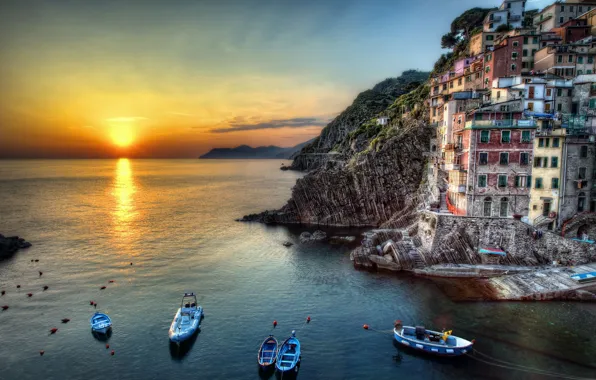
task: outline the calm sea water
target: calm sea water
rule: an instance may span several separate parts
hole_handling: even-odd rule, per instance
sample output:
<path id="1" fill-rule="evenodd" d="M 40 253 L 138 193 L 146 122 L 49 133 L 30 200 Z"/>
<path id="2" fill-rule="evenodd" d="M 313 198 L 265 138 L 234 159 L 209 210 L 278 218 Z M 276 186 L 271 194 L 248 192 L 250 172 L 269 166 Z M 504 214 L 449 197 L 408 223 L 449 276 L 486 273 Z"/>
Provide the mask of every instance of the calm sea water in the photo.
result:
<path id="1" fill-rule="evenodd" d="M 349 259 L 350 247 L 324 244 L 281 246 L 286 239 L 297 243 L 299 233 L 310 228 L 271 227 L 234 222 L 241 215 L 283 205 L 299 173 L 278 171 L 279 161 L 123 160 L 45 161 L 0 161 L 0 233 L 23 236 L 35 246 L 0 264 L 0 289 L 7 291 L 0 301 L 11 308 L 0 313 L 0 379 L 138 379 L 201 378 L 259 379 L 256 363 L 257 346 L 270 332 L 283 339 L 295 328 L 303 346 L 302 379 L 451 379 L 474 378 L 505 379 L 541 379 L 547 377 L 493 367 L 472 359 L 438 360 L 395 348 L 390 332 L 394 320 L 453 330 L 454 334 L 477 340 L 477 350 L 502 360 L 583 377 L 596 377 L 596 305 L 576 303 L 453 303 L 431 282 L 409 276 L 355 271 Z M 184 290 L 197 291 L 206 314 L 201 332 L 188 350 L 170 349 L 167 332 Z M 89 302 L 93 300 L 114 319 L 109 351 L 91 335 L 88 320 L 94 310 Z M 70 324 L 60 324 L 61 318 L 71 318 Z M 60 328 L 55 335 L 48 334 L 52 327 Z M 278 327 L 272 331 L 272 320 L 278 320 Z M 376 330 L 363 330 L 364 322 Z M 313 319 L 310 324 L 303 323 L 308 315 Z"/>

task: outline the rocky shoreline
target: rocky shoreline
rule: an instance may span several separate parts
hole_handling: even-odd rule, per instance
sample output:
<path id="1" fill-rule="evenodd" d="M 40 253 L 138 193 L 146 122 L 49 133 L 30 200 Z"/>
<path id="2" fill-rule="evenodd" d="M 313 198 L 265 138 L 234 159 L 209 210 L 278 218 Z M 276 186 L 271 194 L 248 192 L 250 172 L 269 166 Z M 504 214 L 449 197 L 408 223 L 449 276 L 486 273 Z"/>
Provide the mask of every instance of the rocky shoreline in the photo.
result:
<path id="1" fill-rule="evenodd" d="M 6 237 L 0 233 L 0 260 L 6 259 L 12 257 L 18 250 L 23 249 L 29 248 L 32 244 L 17 236 Z"/>

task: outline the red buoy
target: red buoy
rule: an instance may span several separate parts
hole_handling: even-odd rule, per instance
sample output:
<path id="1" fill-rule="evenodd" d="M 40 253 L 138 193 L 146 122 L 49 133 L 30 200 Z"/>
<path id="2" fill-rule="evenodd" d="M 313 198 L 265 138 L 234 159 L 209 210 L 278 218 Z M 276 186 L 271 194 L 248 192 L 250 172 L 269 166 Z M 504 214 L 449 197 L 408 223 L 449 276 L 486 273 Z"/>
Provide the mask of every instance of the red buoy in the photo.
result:
<path id="1" fill-rule="evenodd" d="M 307 318 L 307 322 L 308 324 L 311 320 L 311 318 L 309 315 Z"/>
<path id="2" fill-rule="evenodd" d="M 94 301 L 90 301 L 90 305 L 93 306 L 94 305 Z"/>
<path id="3" fill-rule="evenodd" d="M 43 289 L 44 291 L 48 289 L 50 287 L 47 286 L 43 286 Z"/>
<path id="4" fill-rule="evenodd" d="M 112 355 L 110 356 L 114 356 L 115 353 L 113 349 L 110 354 Z"/>
<path id="5" fill-rule="evenodd" d="M 273 327 L 276 327 L 277 326 L 277 322 L 275 319 L 273 322 Z"/>
<path id="6" fill-rule="evenodd" d="M 31 293 L 27 293 L 27 295 L 28 297 L 32 297 L 33 294 Z"/>
<path id="7" fill-rule="evenodd" d="M 106 349 L 109 349 L 110 345 L 109 347 L 109 344 L 106 344 Z"/>
<path id="8" fill-rule="evenodd" d="M 114 283 L 114 280 L 109 280 L 109 283 Z"/>
<path id="9" fill-rule="evenodd" d="M 366 324 L 364 324 L 363 327 L 366 331 L 367 330 L 369 329 L 369 326 Z"/>
<path id="10" fill-rule="evenodd" d="M 102 290 L 106 289 L 106 286 L 103 286 L 99 289 Z"/>
<path id="11" fill-rule="evenodd" d="M 7 305 L 3 305 L 2 308 L 2 310 L 6 310 L 10 307 Z"/>
<path id="12" fill-rule="evenodd" d="M 70 320 L 71 319 L 65 318 L 64 318 L 60 321 L 63 323 L 68 323 Z"/>
<path id="13" fill-rule="evenodd" d="M 50 331 L 51 334 L 55 334 L 58 330 L 58 328 L 52 328 Z"/>
<path id="14" fill-rule="evenodd" d="M 40 350 L 39 352 L 40 356 L 43 356 L 45 352 L 44 350 Z"/>

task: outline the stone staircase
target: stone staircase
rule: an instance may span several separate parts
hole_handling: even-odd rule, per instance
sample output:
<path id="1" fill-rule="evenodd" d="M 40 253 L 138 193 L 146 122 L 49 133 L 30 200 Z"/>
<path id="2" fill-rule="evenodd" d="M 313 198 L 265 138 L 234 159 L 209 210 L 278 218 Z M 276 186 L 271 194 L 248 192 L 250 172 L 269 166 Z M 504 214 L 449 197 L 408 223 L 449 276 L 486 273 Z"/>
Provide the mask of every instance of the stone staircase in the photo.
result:
<path id="1" fill-rule="evenodd" d="M 402 239 L 401 244 L 406 250 L 413 268 L 422 268 L 426 266 L 426 263 L 424 259 L 420 254 L 407 230 L 402 231 L 403 236 Z"/>

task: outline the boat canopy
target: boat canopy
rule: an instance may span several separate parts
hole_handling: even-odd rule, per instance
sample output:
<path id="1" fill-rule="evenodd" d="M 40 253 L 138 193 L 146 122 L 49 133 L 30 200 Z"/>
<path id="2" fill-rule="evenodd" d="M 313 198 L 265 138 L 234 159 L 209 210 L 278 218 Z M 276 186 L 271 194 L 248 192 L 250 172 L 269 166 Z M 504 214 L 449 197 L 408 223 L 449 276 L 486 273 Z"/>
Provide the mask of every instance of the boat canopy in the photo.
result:
<path id="1" fill-rule="evenodd" d="M 487 255 L 497 255 L 505 257 L 506 256 L 506 252 L 502 250 L 497 248 L 485 247 L 486 248 L 481 248 L 479 249 L 479 253 Z"/>

